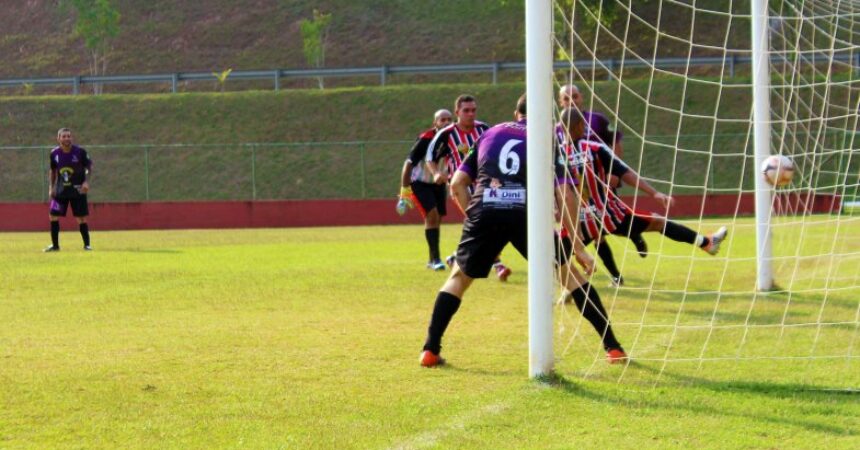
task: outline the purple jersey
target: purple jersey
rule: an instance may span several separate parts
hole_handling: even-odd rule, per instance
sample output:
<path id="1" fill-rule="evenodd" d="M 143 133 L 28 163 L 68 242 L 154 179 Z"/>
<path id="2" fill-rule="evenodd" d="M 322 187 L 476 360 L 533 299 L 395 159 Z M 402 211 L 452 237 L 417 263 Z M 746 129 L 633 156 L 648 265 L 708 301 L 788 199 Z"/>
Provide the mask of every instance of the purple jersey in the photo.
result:
<path id="1" fill-rule="evenodd" d="M 73 144 L 69 152 L 64 152 L 61 147 L 57 147 L 52 150 L 50 154 L 50 168 L 57 173 L 57 177 L 55 187 L 55 197 L 60 198 L 76 197 L 80 194 L 78 190 L 83 182 L 86 181 L 86 171 L 91 168 L 92 164 L 85 149 L 84 149 Z"/>
<path id="2" fill-rule="evenodd" d="M 583 111 L 582 115 L 586 123 L 586 139 L 594 141 L 598 141 L 604 143 L 612 149 L 616 141 L 621 141 L 623 137 L 622 133 L 613 129 L 609 120 L 601 113 L 593 111 Z"/>
<path id="3" fill-rule="evenodd" d="M 482 209 L 494 209 L 525 210 L 526 202 L 526 120 L 515 122 L 508 122 L 496 125 L 485 132 L 478 140 L 472 155 L 468 157 L 460 169 L 472 175 L 476 179 L 475 188 L 467 211 L 471 211 L 475 208 Z M 556 183 L 566 183 L 564 160 L 554 156 L 553 160 Z"/>

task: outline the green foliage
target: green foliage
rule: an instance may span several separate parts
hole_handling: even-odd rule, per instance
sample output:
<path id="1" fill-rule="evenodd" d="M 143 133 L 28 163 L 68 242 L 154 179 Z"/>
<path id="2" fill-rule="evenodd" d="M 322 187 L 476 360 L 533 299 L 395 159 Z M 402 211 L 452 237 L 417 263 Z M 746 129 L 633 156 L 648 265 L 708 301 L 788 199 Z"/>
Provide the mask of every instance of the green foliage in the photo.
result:
<path id="1" fill-rule="evenodd" d="M 331 14 L 321 13 L 318 9 L 313 9 L 313 19 L 309 20 L 305 19 L 300 22 L 300 27 L 303 43 L 303 51 L 307 61 L 311 66 L 318 67 L 323 67 L 325 62 L 325 49 L 328 30 L 332 19 Z M 322 78 L 318 78 L 319 85 L 321 89 L 324 87 Z"/>
<path id="2" fill-rule="evenodd" d="M 61 4 L 71 6 L 77 14 L 74 30 L 75 35 L 82 37 L 87 48 L 96 51 L 105 51 L 109 45 L 111 39 L 115 38 L 120 32 L 120 20 L 121 16 L 118 10 L 111 0 L 64 0 Z"/>
<path id="3" fill-rule="evenodd" d="M 220 72 L 211 72 L 215 76 L 220 88 L 220 92 L 224 92 L 227 79 L 232 72 L 232 68 L 230 68 Z"/>

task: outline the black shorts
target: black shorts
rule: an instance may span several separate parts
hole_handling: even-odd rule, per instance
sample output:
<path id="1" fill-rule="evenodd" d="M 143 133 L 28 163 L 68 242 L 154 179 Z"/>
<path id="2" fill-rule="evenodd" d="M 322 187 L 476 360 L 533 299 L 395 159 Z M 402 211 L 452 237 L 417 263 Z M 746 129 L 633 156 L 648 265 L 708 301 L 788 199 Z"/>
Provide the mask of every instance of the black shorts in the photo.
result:
<path id="1" fill-rule="evenodd" d="M 447 185 L 434 184 L 421 182 L 411 182 L 412 189 L 420 213 L 425 217 L 427 213 L 435 208 L 441 217 L 446 215 Z"/>
<path id="2" fill-rule="evenodd" d="M 641 234 L 650 226 L 651 220 L 646 216 L 634 213 L 628 213 L 622 220 L 611 234 L 623 237 L 636 236 Z M 582 243 L 586 246 L 594 240 L 590 237 L 586 237 Z"/>
<path id="3" fill-rule="evenodd" d="M 522 210 L 498 210 L 485 209 L 478 211 L 470 212 L 469 216 L 464 223 L 461 240 L 456 252 L 457 263 L 463 272 L 471 278 L 486 278 L 490 271 L 498 255 L 507 244 L 511 243 L 523 257 L 527 259 L 527 225 L 526 212 Z"/>
<path id="4" fill-rule="evenodd" d="M 65 217 L 67 213 L 68 206 L 71 204 L 73 216 L 76 217 L 85 217 L 89 215 L 88 207 L 87 196 L 85 194 L 72 198 L 55 198 L 50 201 L 50 215 Z"/>

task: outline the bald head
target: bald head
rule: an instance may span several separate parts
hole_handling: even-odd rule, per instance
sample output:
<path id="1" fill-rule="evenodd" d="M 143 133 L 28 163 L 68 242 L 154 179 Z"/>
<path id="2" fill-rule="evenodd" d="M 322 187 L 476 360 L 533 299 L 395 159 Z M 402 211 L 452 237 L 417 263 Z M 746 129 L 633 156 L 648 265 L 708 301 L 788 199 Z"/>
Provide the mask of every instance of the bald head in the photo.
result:
<path id="1" fill-rule="evenodd" d="M 580 91 L 576 86 L 577 85 L 569 84 L 560 88 L 558 95 L 558 99 L 559 107 L 563 109 L 572 107 L 581 108 L 582 98 Z"/>
<path id="2" fill-rule="evenodd" d="M 441 109 L 436 111 L 434 115 L 433 124 L 437 130 L 443 128 L 452 122 L 453 118 L 452 114 L 449 110 L 445 109 Z"/>

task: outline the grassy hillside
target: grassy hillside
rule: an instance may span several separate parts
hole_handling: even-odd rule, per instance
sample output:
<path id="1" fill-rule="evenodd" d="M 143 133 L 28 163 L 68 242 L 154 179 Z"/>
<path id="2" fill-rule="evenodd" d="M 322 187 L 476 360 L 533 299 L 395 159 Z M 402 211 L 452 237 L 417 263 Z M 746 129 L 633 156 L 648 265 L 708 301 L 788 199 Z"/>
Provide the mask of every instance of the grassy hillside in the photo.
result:
<path id="1" fill-rule="evenodd" d="M 326 65 L 330 67 L 516 61 L 524 59 L 524 9 L 522 0 L 437 1 L 389 0 L 210 0 L 183 2 L 173 0 L 114 0 L 121 14 L 121 33 L 114 41 L 107 72 L 116 74 L 237 69 L 306 68 L 299 25 L 315 9 L 333 14 L 327 44 Z M 700 12 L 694 15 L 691 8 L 675 3 L 653 1 L 632 3 L 632 13 L 617 5 L 611 30 L 618 40 L 603 30 L 596 51 L 600 57 L 621 55 L 619 40 L 626 40 L 630 50 L 649 58 L 657 47 L 660 56 L 686 56 L 691 50 L 687 40 L 696 43 L 692 55 L 719 54 L 707 47 L 748 48 L 749 23 L 741 16 L 730 20 L 723 14 L 705 13 L 708 9 L 727 11 L 726 1 L 702 0 L 695 3 Z M 88 73 L 88 54 L 81 38 L 72 33 L 76 16 L 69 10 L 60 9 L 56 0 L 32 0 L 25 2 L 6 2 L 0 12 L 0 21 L 5 27 L 0 42 L 0 56 L 5 62 L 0 68 L 0 77 L 53 76 Z M 579 12 L 576 26 L 585 43 L 578 43 L 574 51 L 578 57 L 589 57 L 594 41 L 594 27 L 583 20 L 586 14 Z M 734 13 L 748 12 L 748 1 L 732 2 Z M 646 22 L 660 25 L 660 36 Z"/>
<path id="2" fill-rule="evenodd" d="M 79 143 L 90 149 L 98 165 L 96 200 L 248 199 L 283 198 L 375 198 L 391 196 L 397 184 L 400 168 L 416 134 L 429 126 L 431 112 L 450 105 L 458 94 L 469 91 L 479 98 L 479 117 L 490 123 L 508 120 L 523 84 L 494 85 L 404 86 L 272 92 L 247 92 L 218 94 L 124 95 L 0 98 L 0 125 L 4 145 L 41 146 L 41 149 L 3 149 L 4 170 L 0 172 L 0 201 L 30 201 L 44 198 L 43 172 L 46 153 L 59 126 L 75 129 Z M 584 92 L 595 110 L 620 112 L 619 128 L 624 132 L 625 161 L 666 190 L 672 185 L 676 192 L 699 192 L 704 185 L 714 192 L 731 191 L 752 186 L 749 128 L 750 97 L 747 88 L 685 82 L 675 79 L 627 81 L 622 89 L 615 83 L 595 83 L 595 95 Z M 845 148 L 837 141 L 845 135 L 826 135 L 828 148 Z M 835 170 L 838 160 L 816 161 L 817 165 Z M 831 129 L 850 128 L 847 117 L 842 123 L 830 123 Z M 848 92 L 831 92 L 837 100 Z M 857 92 L 847 101 L 855 105 Z"/>

